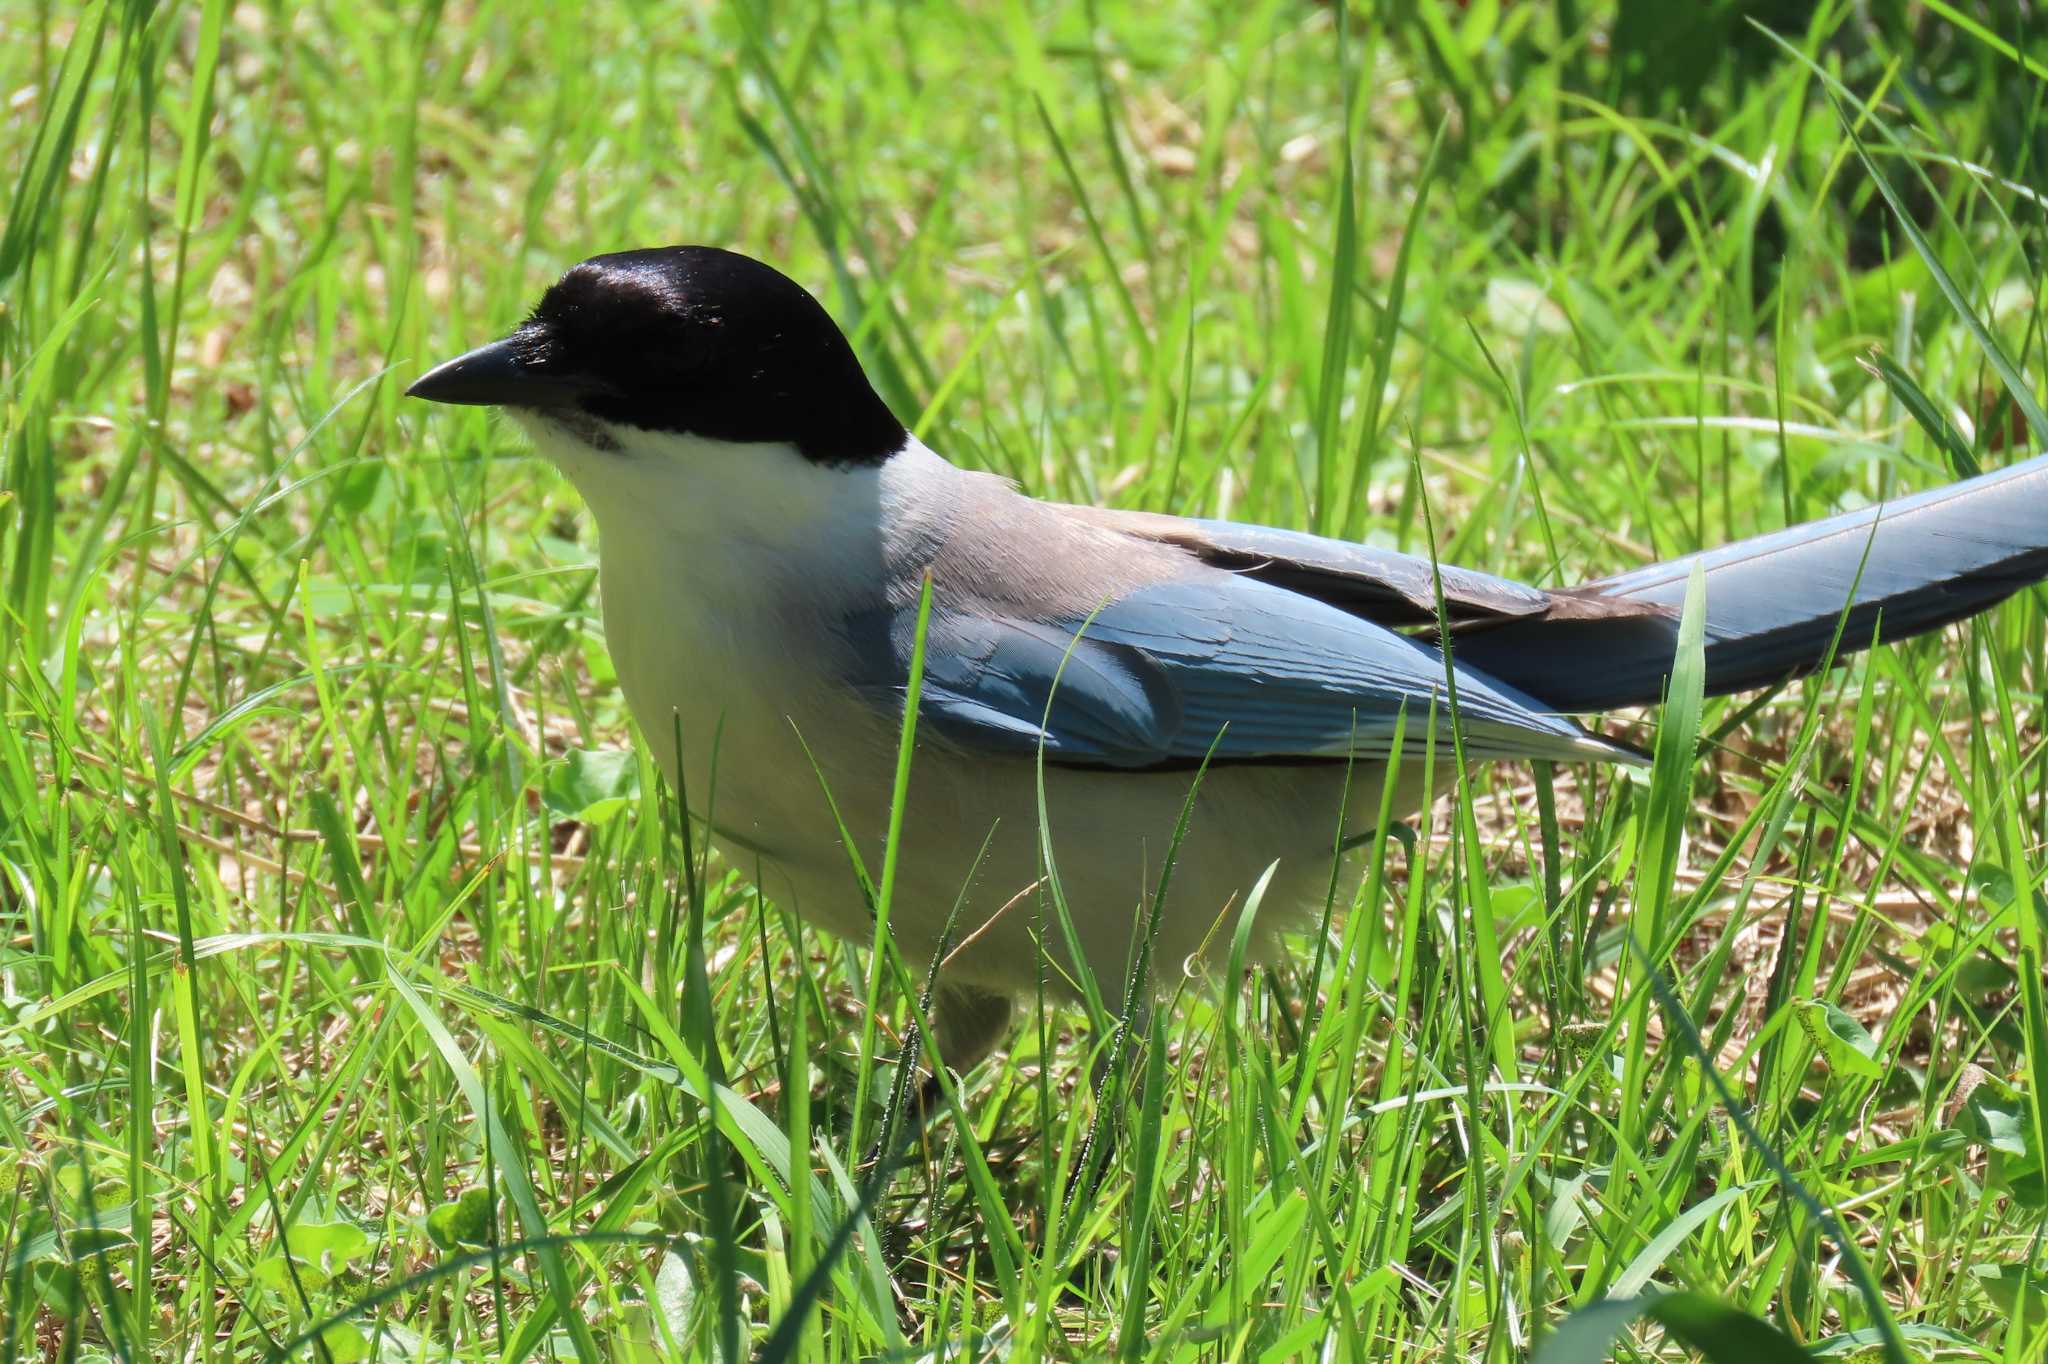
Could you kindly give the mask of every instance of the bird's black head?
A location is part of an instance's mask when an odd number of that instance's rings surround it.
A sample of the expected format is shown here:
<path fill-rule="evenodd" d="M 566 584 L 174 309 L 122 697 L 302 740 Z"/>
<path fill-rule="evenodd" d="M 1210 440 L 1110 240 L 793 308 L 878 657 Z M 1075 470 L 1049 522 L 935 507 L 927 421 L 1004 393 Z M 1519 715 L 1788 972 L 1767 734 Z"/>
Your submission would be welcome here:
<path fill-rule="evenodd" d="M 869 384 L 851 348 L 827 312 L 807 291 L 777 271 L 744 255 L 706 246 L 676 246 L 599 255 L 576 265 L 549 288 L 529 318 L 507 337 L 438 366 L 411 386 L 408 395 L 441 402 L 497 405 L 588 417 L 615 424 L 733 442 L 787 442 L 813 463 L 878 464 L 902 447 L 908 434 Z"/>

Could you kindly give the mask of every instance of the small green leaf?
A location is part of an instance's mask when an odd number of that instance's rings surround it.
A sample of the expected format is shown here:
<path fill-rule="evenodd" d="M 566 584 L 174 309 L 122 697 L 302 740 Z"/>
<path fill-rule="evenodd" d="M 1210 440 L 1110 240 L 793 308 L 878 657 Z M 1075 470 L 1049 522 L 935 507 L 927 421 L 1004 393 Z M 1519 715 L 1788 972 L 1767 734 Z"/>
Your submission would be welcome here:
<path fill-rule="evenodd" d="M 1774 1326 L 1731 1305 L 1694 1292 L 1672 1292 L 1602 1300 L 1572 1313 L 1546 1338 L 1534 1356 L 1534 1364 L 1605 1364 L 1620 1333 L 1639 1318 L 1656 1322 L 1681 1343 L 1700 1353 L 1711 1364 L 1811 1364 L 1811 1356 Z"/>
<path fill-rule="evenodd" d="M 344 476 L 336 496 L 337 509 L 351 516 L 357 516 L 368 510 L 384 480 L 385 464 L 379 460 L 365 460 L 348 471 Z"/>
<path fill-rule="evenodd" d="M 429 1212 L 426 1218 L 426 1232 L 440 1249 L 451 1251 L 461 1246 L 482 1246 L 488 1244 L 492 1205 L 488 1190 L 478 1186 L 466 1189 L 457 1199 L 438 1206 Z"/>
<path fill-rule="evenodd" d="M 650 1298 L 643 1300 L 636 1296 L 628 1301 L 622 1330 L 616 1341 L 621 1345 L 620 1364 L 645 1364 L 699 1357 L 691 1349 L 696 1324 L 693 1320 L 699 1300 L 698 1287 L 687 1260 L 672 1247 L 664 1249 L 654 1272 Z M 715 1345 L 706 1357 L 716 1362 L 720 1357 Z"/>
<path fill-rule="evenodd" d="M 1839 1073 L 1873 1078 L 1882 1077 L 1885 1068 L 1878 1058 L 1878 1043 L 1858 1021 L 1829 1001 L 1813 1000 L 1799 1006 L 1798 1020 L 1810 1038 L 1825 1056 L 1831 1068 Z"/>
<path fill-rule="evenodd" d="M 1564 1252 L 1586 1221 L 1589 1210 L 1587 1185 L 1594 1172 L 1589 1170 L 1568 1178 L 1555 1177 L 1539 1169 L 1535 1173 L 1537 1181 L 1548 1185 L 1547 1199 L 1543 1211 L 1544 1234 L 1550 1246 L 1557 1252 Z"/>
<path fill-rule="evenodd" d="M 691 1318 L 697 1299 L 697 1287 L 685 1260 L 672 1250 L 665 1250 L 654 1280 L 654 1296 L 652 1305 L 659 1321 L 656 1337 L 665 1356 L 678 1346 L 686 1348 L 690 1338 Z"/>
<path fill-rule="evenodd" d="M 66 1251 L 73 1261 L 82 1260 L 115 1248 L 133 1244 L 128 1229 L 111 1225 L 83 1225 L 71 1230 L 66 1237 Z"/>
<path fill-rule="evenodd" d="M 1996 1179 L 2003 1184 L 2015 1202 L 2030 1209 L 2048 1208 L 2048 1178 L 2044 1178 L 2041 1161 L 2032 1154 L 2021 1157 L 1994 1155 L 1993 1166 Z"/>
<path fill-rule="evenodd" d="M 330 1326 L 321 1332 L 320 1340 L 323 1346 L 322 1357 L 334 1364 L 357 1364 L 371 1357 L 370 1346 L 360 1329 L 352 1323 L 341 1322 Z"/>
<path fill-rule="evenodd" d="M 602 823 L 639 798 L 638 760 L 631 750 L 578 750 L 571 750 L 560 763 L 551 766 L 544 781 L 542 795 L 545 806 L 558 817 L 593 824 Z"/>
<path fill-rule="evenodd" d="M 251 1269 L 251 1276 L 274 1293 L 290 1298 L 294 1296 L 298 1288 L 316 1288 L 324 1286 L 330 1277 L 318 1265 L 295 1257 L 289 1265 L 283 1253 L 273 1252 L 255 1263 Z"/>
<path fill-rule="evenodd" d="M 1971 1267 L 1970 1272 L 1993 1303 L 2010 1318 L 2019 1315 L 2023 1307 L 2026 1322 L 2037 1327 L 2048 1320 L 2048 1273 L 2014 1264 L 1979 1264 Z"/>
<path fill-rule="evenodd" d="M 1540 926 L 1547 908 L 1541 890 L 1528 882 L 1515 882 L 1490 890 L 1488 896 L 1497 931 L 1504 935 Z"/>
<path fill-rule="evenodd" d="M 4 1264 L 8 1273 L 18 1272 L 25 1265 L 39 1261 L 59 1259 L 62 1242 L 58 1233 L 47 1225 L 47 1220 L 37 1212 L 32 1212 L 27 1218 L 17 1241 L 5 1258 Z"/>
<path fill-rule="evenodd" d="M 1979 863 L 1971 869 L 1966 879 L 1967 886 L 1977 894 L 1980 903 L 1986 910 L 2005 911 L 2015 902 L 2017 892 L 2013 878 L 2004 868 L 1992 863 Z"/>
<path fill-rule="evenodd" d="M 1957 1118 L 1957 1126 L 1977 1142 L 2003 1154 L 2022 1157 L 2029 1154 L 2029 1122 L 2022 1099 L 1999 1096 L 1987 1086 L 1980 1086 L 1970 1094 Z"/>
<path fill-rule="evenodd" d="M 83 1291 L 78 1271 L 68 1264 L 38 1264 L 33 1277 L 36 1298 L 54 1317 L 67 1320 L 77 1316 L 84 1306 Z"/>
<path fill-rule="evenodd" d="M 344 1219 L 331 1222 L 298 1222 L 287 1229 L 283 1245 L 252 1266 L 253 1277 L 279 1294 L 292 1295 L 301 1287 L 324 1286 L 335 1278 L 350 1262 L 371 1250 L 375 1239 L 361 1227 Z"/>
<path fill-rule="evenodd" d="M 1979 951 L 1972 954 L 1957 966 L 1953 977 L 1957 991 L 1966 998 L 1980 1003 L 1992 996 L 2004 995 L 2014 990 L 2017 984 L 2017 975 L 2010 965 L 1987 952 Z"/>
<path fill-rule="evenodd" d="M 367 1252 L 374 1244 L 372 1236 L 352 1222 L 343 1220 L 330 1223 L 302 1222 L 293 1225 L 287 1232 L 286 1239 L 292 1253 L 296 1258 L 336 1269 Z"/>

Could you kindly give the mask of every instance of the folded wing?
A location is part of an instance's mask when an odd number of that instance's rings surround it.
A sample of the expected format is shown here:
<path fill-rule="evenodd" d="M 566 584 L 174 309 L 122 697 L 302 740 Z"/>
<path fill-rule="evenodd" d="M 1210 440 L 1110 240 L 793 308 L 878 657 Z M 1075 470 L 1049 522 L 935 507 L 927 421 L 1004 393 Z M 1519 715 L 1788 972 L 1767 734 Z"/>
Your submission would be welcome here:
<path fill-rule="evenodd" d="M 921 719 L 945 741 L 969 751 L 1020 756 L 1042 753 L 1049 763 L 1129 769 L 1188 768 L 1206 761 L 1269 764 L 1385 755 L 1405 709 L 1408 754 L 1420 753 L 1433 712 L 1440 743 L 1449 746 L 1450 693 L 1439 651 L 1316 598 L 1247 576 L 1195 568 L 1185 579 L 1137 589 L 1078 619 L 1033 619 L 1016 612 L 950 610 L 940 592 L 928 630 Z M 1455 694 L 1467 752 L 1481 756 L 1634 760 L 1630 751 L 1599 740 L 1477 669 L 1459 667 Z M 855 624 L 853 634 L 886 635 L 889 679 L 906 673 L 913 620 L 899 611 Z"/>

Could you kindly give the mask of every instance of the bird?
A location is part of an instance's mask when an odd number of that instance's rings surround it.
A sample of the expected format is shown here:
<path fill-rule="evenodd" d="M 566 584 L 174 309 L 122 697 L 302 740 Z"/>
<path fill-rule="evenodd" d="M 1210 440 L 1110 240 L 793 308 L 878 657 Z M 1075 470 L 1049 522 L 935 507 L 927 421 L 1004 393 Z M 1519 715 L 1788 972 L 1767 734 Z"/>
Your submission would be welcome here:
<path fill-rule="evenodd" d="M 1400 818 L 1426 805 L 1424 750 L 1440 786 L 1457 724 L 1465 759 L 1641 764 L 1642 750 L 1588 730 L 1577 718 L 1663 699 L 1690 580 L 1704 581 L 1704 691 L 1711 696 L 1779 684 L 1881 638 L 1894 642 L 1982 611 L 2048 575 L 2048 454 L 1924 492 L 1569 587 L 1541 587 L 1378 547 L 1274 527 L 1045 501 L 930 450 L 876 392 L 847 338 L 812 294 L 769 264 L 716 246 L 682 245 L 601 254 L 569 268 L 510 333 L 430 369 L 406 390 L 414 399 L 500 409 L 575 487 L 596 524 L 603 631 L 625 701 L 656 761 L 729 865 L 807 923 L 859 940 L 870 938 L 913 679 L 918 700 L 888 928 L 907 963 L 940 962 L 930 1014 L 939 1061 L 962 1073 L 1002 1044 L 1016 999 L 1042 987 L 1076 999 L 1093 979 L 1111 996 L 1149 935 L 1149 988 L 1165 988 L 1260 887 L 1251 959 L 1271 960 L 1286 931 L 1358 882 L 1356 847 L 1376 830 L 1385 787 Z"/>

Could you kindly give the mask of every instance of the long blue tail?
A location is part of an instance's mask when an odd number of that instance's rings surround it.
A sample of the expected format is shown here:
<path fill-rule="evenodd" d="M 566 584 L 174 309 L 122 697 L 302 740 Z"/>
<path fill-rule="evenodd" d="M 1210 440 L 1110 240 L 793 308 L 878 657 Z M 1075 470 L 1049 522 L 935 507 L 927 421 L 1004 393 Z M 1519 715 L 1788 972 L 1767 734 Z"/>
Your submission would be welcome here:
<path fill-rule="evenodd" d="M 2048 575 L 2048 454 L 2013 466 L 1924 493 L 1647 567 L 1552 594 L 1607 604 L 1641 603 L 1644 614 L 1531 616 L 1455 638 L 1456 656 L 1567 714 L 1659 702 L 1674 655 L 1679 611 L 1694 564 L 1706 570 L 1706 692 L 1720 694 L 1769 685 L 1820 667 L 1840 625 L 1842 654 L 1868 647 L 1874 637 L 1896 641 L 1977 613 Z"/>

